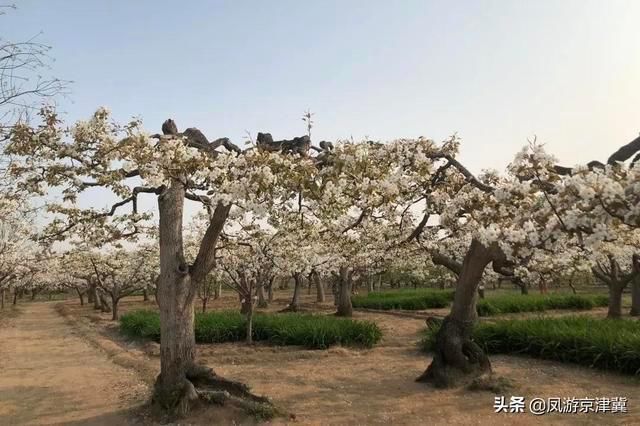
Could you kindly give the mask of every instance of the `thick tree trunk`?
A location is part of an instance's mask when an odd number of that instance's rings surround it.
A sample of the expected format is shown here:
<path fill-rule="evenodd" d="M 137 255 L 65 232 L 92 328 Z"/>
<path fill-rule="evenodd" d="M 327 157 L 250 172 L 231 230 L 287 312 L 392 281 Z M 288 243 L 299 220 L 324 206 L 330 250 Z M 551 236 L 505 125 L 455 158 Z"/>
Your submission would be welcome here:
<path fill-rule="evenodd" d="M 483 374 L 491 372 L 491 365 L 489 359 L 483 351 L 471 338 L 474 324 L 477 319 L 476 305 L 477 299 L 477 288 L 487 265 L 493 260 L 493 250 L 483 246 L 480 242 L 474 239 L 471 243 L 463 262 L 462 269 L 457 282 L 454 300 L 450 314 L 445 318 L 436 336 L 433 360 L 427 369 L 416 381 L 433 383 L 436 387 L 449 387 Z"/>
<path fill-rule="evenodd" d="M 92 288 L 90 288 L 90 290 L 93 294 L 93 298 L 94 308 L 96 310 L 101 310 L 102 307 L 100 297 L 97 288 L 98 287 L 94 284 Z"/>
<path fill-rule="evenodd" d="M 159 209 L 160 275 L 158 280 L 157 293 L 160 315 L 160 362 L 161 370 L 154 387 L 153 402 L 169 412 L 180 416 L 186 415 L 197 400 L 222 403 L 230 401 L 246 408 L 260 409 L 256 404 L 271 405 L 268 399 L 251 394 L 246 385 L 224 379 L 216 374 L 209 368 L 197 364 L 195 360 L 194 306 L 197 287 L 210 271 L 213 250 L 229 211 L 229 207 L 218 205 L 201 244 L 201 249 L 192 267 L 186 264 L 183 249 L 182 230 L 185 189 L 179 181 L 175 181 L 158 198 Z"/>
<path fill-rule="evenodd" d="M 158 197 L 159 211 L 160 271 L 157 293 L 160 315 L 160 330 L 161 334 L 160 345 L 161 371 L 155 383 L 153 400 L 161 406 L 183 416 L 189 411 L 194 392 L 193 385 L 187 378 L 187 373 L 195 364 L 194 299 L 195 293 L 188 266 L 184 258 L 182 230 L 185 189 L 181 183 L 173 182 L 171 187 Z"/>
<path fill-rule="evenodd" d="M 112 297 L 112 320 L 115 321 L 119 319 L 118 306 L 119 298 L 116 297 Z"/>
<path fill-rule="evenodd" d="M 250 298 L 249 301 L 247 308 L 246 319 L 246 342 L 247 344 L 251 344 L 253 343 L 252 336 L 252 331 L 253 309 L 253 304 Z"/>
<path fill-rule="evenodd" d="M 339 279 L 340 281 L 339 275 L 337 275 L 333 274 L 331 282 L 331 291 L 333 295 L 333 299 L 334 305 L 337 309 L 337 307 L 339 303 L 340 296 L 339 285 Z"/>
<path fill-rule="evenodd" d="M 314 271 L 312 275 L 312 280 L 314 281 L 316 288 L 316 298 L 317 302 L 321 303 L 325 302 L 325 298 L 324 287 L 320 279 L 320 275 L 316 272 Z"/>
<path fill-rule="evenodd" d="M 337 309 L 336 316 L 351 317 L 353 313 L 353 310 L 351 300 L 351 285 L 352 287 L 351 273 L 347 267 L 341 267 L 339 272 L 340 276 L 339 285 L 339 293 Z"/>
<path fill-rule="evenodd" d="M 640 275 L 635 275 L 631 282 L 631 301 L 632 305 L 630 311 L 630 316 L 640 316 Z"/>
<path fill-rule="evenodd" d="M 302 289 L 303 282 L 301 273 L 295 273 L 293 276 L 295 284 L 294 287 L 294 291 L 291 303 L 282 311 L 292 312 L 296 312 L 300 309 L 300 305 L 299 301 L 300 297 L 300 293 Z"/>
<path fill-rule="evenodd" d="M 248 315 L 251 310 L 252 306 L 252 302 L 250 298 L 251 297 L 242 297 L 241 302 L 241 313 L 245 315 Z"/>
<path fill-rule="evenodd" d="M 84 306 L 84 292 L 83 292 L 76 288 L 76 291 L 78 295 L 80 302 L 81 306 Z"/>
<path fill-rule="evenodd" d="M 95 286 L 93 285 L 89 285 L 87 289 L 87 303 L 91 304 L 95 304 Z"/>
<path fill-rule="evenodd" d="M 518 279 L 515 282 L 516 284 L 520 289 L 522 295 L 528 295 L 529 293 L 527 285 L 523 282 Z"/>
<path fill-rule="evenodd" d="M 268 307 L 268 304 L 266 299 L 264 285 L 259 285 L 257 290 L 258 296 L 258 300 L 257 307 L 262 309 Z"/>
<path fill-rule="evenodd" d="M 630 316 L 640 316 L 640 255 L 634 254 L 632 258 L 632 267 L 631 290 L 631 300 L 632 304 L 630 312 Z"/>
<path fill-rule="evenodd" d="M 108 313 L 112 311 L 111 307 L 108 302 L 105 295 L 101 292 L 99 294 L 100 304 L 100 308 L 101 312 L 106 313 Z"/>
<path fill-rule="evenodd" d="M 161 321 L 161 336 L 160 343 L 161 371 L 155 383 L 153 400 L 161 406 L 180 415 L 184 415 L 190 410 L 192 386 L 187 376 L 188 370 L 195 366 L 194 300 L 189 294 L 190 278 L 185 269 L 180 271 L 176 268 L 172 270 L 168 267 L 162 271 L 158 295 Z M 176 266 L 175 260 L 169 263 Z"/>
<path fill-rule="evenodd" d="M 613 282 L 609 285 L 609 300 L 607 318 L 620 318 L 622 314 L 622 295 L 625 285 L 617 281 Z"/>
<path fill-rule="evenodd" d="M 269 303 L 273 302 L 274 295 L 273 292 L 273 286 L 275 279 L 275 277 L 273 277 L 269 280 L 268 289 L 268 297 L 267 295 L 268 301 Z"/>

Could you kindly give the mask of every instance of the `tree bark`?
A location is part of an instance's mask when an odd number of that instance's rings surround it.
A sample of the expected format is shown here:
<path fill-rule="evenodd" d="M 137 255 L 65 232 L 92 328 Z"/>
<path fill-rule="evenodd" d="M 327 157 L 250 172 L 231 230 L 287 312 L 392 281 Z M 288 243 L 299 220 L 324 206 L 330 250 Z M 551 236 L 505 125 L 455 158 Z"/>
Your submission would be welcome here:
<path fill-rule="evenodd" d="M 598 263 L 596 266 L 592 267 L 592 273 L 599 279 L 607 285 L 609 289 L 609 300 L 607 318 L 620 318 L 622 314 L 622 296 L 624 289 L 633 276 L 633 274 L 623 274 L 615 257 L 610 255 L 609 258 L 609 268 L 604 267 Z"/>
<path fill-rule="evenodd" d="M 492 371 L 489 359 L 483 351 L 471 338 L 474 324 L 477 319 L 476 304 L 478 295 L 477 289 L 487 265 L 496 257 L 492 249 L 486 247 L 474 238 L 467 252 L 462 265 L 462 269 L 457 281 L 454 299 L 450 314 L 446 317 L 436 335 L 436 339 L 433 360 L 424 373 L 415 380 L 431 383 L 438 387 L 449 387 Z"/>
<path fill-rule="evenodd" d="M 100 308 L 101 312 L 105 313 L 109 313 L 112 311 L 111 307 L 108 302 L 105 295 L 101 292 L 99 294 L 100 304 Z"/>
<path fill-rule="evenodd" d="M 94 283 L 93 288 L 89 290 L 93 293 L 93 297 L 94 309 L 97 310 L 101 310 L 102 307 L 99 293 L 98 292 L 97 287 Z"/>
<path fill-rule="evenodd" d="M 252 331 L 253 309 L 253 304 L 251 298 L 249 298 L 249 302 L 247 307 L 246 320 L 246 342 L 247 344 L 251 344 L 253 343 L 252 336 Z"/>
<path fill-rule="evenodd" d="M 260 404 L 272 406 L 267 398 L 257 396 L 251 393 L 246 385 L 228 380 L 219 376 L 209 368 L 197 364 L 195 358 L 194 310 L 197 287 L 204 280 L 215 264 L 214 249 L 231 207 L 218 204 L 203 238 L 194 264 L 190 268 L 185 261 L 182 234 L 185 188 L 180 181 L 174 180 L 169 188 L 165 188 L 158 197 L 159 211 L 160 269 L 157 288 L 157 295 L 160 314 L 160 362 L 161 370 L 154 387 L 153 402 L 174 415 L 182 416 L 188 413 L 196 400 L 217 401 L 222 403 L 229 400 L 247 408 Z M 168 120 L 165 124 L 174 122 Z"/>
<path fill-rule="evenodd" d="M 265 294 L 264 285 L 259 285 L 257 290 L 258 296 L 258 302 L 257 307 L 262 309 L 268 307 L 268 305 Z"/>
<path fill-rule="evenodd" d="M 631 294 L 632 304 L 630 312 L 630 316 L 640 316 L 640 255 L 634 254 L 632 258 L 632 267 L 631 290 Z"/>
<path fill-rule="evenodd" d="M 325 302 L 325 298 L 324 287 L 320 279 L 320 276 L 315 270 L 312 274 L 312 279 L 315 284 L 316 288 L 317 297 L 316 298 L 317 302 L 321 303 Z"/>
<path fill-rule="evenodd" d="M 249 297 L 241 296 L 241 313 L 245 315 L 249 315 L 247 314 L 251 311 L 252 303 L 251 298 Z"/>
<path fill-rule="evenodd" d="M 194 300 L 194 293 L 190 291 L 193 284 L 190 279 L 189 268 L 184 258 L 182 229 L 185 188 L 180 182 L 176 181 L 158 197 L 159 211 L 160 265 L 160 273 L 158 285 L 158 296 L 161 332 L 160 347 L 161 371 L 155 382 L 153 401 L 180 415 L 185 415 L 190 409 L 190 384 L 187 378 L 187 372 L 195 363 Z"/>
<path fill-rule="evenodd" d="M 621 282 L 617 281 L 613 282 L 609 285 L 609 300 L 607 318 L 620 318 L 622 315 L 622 294 L 626 283 L 622 284 Z"/>
<path fill-rule="evenodd" d="M 339 285 L 339 274 L 332 273 L 331 286 L 331 291 L 333 295 L 333 302 L 336 309 L 339 303 L 340 296 Z"/>
<path fill-rule="evenodd" d="M 351 317 L 353 313 L 353 309 L 351 301 L 351 289 L 352 285 L 351 272 L 348 267 L 341 267 L 339 271 L 339 293 L 337 309 L 336 315 L 344 317 Z"/>
<path fill-rule="evenodd" d="M 632 305 L 630 311 L 630 316 L 640 316 L 640 275 L 635 275 L 631 283 L 631 301 Z"/>
<path fill-rule="evenodd" d="M 207 308 L 208 298 L 209 297 L 203 297 L 202 300 L 202 313 L 205 313 Z"/>
<path fill-rule="evenodd" d="M 116 297 L 112 297 L 112 320 L 115 321 L 119 319 L 118 306 L 119 298 Z"/>
<path fill-rule="evenodd" d="M 220 298 L 221 294 L 221 289 L 222 283 L 217 283 L 214 288 L 214 300 L 218 300 Z"/>
<path fill-rule="evenodd" d="M 92 303 L 95 304 L 95 285 L 92 285 L 90 284 L 87 289 L 87 303 L 92 304 Z"/>
<path fill-rule="evenodd" d="M 76 288 L 76 291 L 80 300 L 81 307 L 82 306 L 84 306 L 84 292 L 83 292 Z"/>
<path fill-rule="evenodd" d="M 18 294 L 17 289 L 14 289 L 13 301 L 12 305 L 13 304 L 14 306 L 17 305 L 17 300 Z"/>
<path fill-rule="evenodd" d="M 302 273 L 294 273 L 293 276 L 295 284 L 294 287 L 294 291 L 291 302 L 288 307 L 287 307 L 282 311 L 292 312 L 296 312 L 300 309 L 299 302 L 301 289 L 303 284 L 302 279 Z"/>
<path fill-rule="evenodd" d="M 275 277 L 271 277 L 269 281 L 268 288 L 268 297 L 267 295 L 268 301 L 269 303 L 273 302 L 274 295 L 273 292 L 273 286 L 275 279 Z"/>

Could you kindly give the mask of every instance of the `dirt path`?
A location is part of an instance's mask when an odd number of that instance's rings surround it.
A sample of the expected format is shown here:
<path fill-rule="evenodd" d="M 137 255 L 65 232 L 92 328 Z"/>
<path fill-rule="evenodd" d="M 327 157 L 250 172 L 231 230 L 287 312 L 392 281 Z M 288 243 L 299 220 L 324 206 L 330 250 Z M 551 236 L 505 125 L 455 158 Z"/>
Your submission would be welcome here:
<path fill-rule="evenodd" d="M 105 354 L 82 340 L 56 311 L 53 303 L 33 303 L 23 305 L 21 315 L 0 323 L 0 425 L 85 424 L 96 425 L 129 424 L 127 410 L 146 399 L 147 389 L 134 372 L 113 364 Z"/>

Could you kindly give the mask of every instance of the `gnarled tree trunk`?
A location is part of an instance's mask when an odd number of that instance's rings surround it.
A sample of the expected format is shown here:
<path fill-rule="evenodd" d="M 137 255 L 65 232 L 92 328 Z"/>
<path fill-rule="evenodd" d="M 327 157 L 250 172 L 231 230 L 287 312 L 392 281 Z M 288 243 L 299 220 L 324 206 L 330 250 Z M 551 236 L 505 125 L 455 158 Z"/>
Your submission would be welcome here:
<path fill-rule="evenodd" d="M 80 302 L 81 306 L 84 306 L 84 292 L 77 288 L 76 287 L 76 291 L 78 295 Z"/>
<path fill-rule="evenodd" d="M 87 303 L 91 304 L 95 304 L 95 285 L 89 284 L 88 288 L 87 289 Z"/>
<path fill-rule="evenodd" d="M 351 301 L 351 289 L 352 285 L 351 272 L 348 267 L 341 267 L 339 271 L 338 301 L 336 316 L 351 317 L 353 313 L 353 309 Z"/>
<path fill-rule="evenodd" d="M 257 290 L 258 296 L 258 300 L 257 307 L 262 309 L 263 308 L 267 308 L 268 304 L 266 299 L 264 285 L 259 285 Z"/>
<path fill-rule="evenodd" d="M 631 296 L 632 304 L 630 312 L 630 316 L 640 316 L 640 255 L 634 254 L 632 258 L 632 267 L 631 290 Z"/>
<path fill-rule="evenodd" d="M 519 279 L 521 278 L 516 277 L 513 282 L 519 287 L 522 295 L 528 295 L 529 293 L 526 283 L 522 282 L 523 281 Z"/>
<path fill-rule="evenodd" d="M 195 364 L 194 302 L 195 290 L 189 274 L 189 268 L 184 257 L 182 231 L 184 198 L 185 192 L 182 184 L 176 182 L 158 197 L 160 237 L 160 272 L 157 293 L 160 315 L 160 329 L 161 333 L 160 346 L 161 371 L 155 383 L 153 401 L 182 415 L 188 412 L 195 393 L 193 385 L 188 379 L 188 372 Z"/>
<path fill-rule="evenodd" d="M 483 351 L 471 338 L 474 324 L 477 319 L 476 305 L 477 297 L 477 288 L 482 278 L 484 269 L 494 258 L 494 249 L 487 248 L 474 238 L 471 243 L 463 262 L 462 269 L 457 282 L 454 300 L 450 314 L 445 318 L 436 336 L 433 361 L 422 375 L 415 380 L 431 383 L 438 387 L 449 387 L 491 371 L 491 365 L 487 356 Z"/>
<path fill-rule="evenodd" d="M 194 320 L 195 297 L 198 285 L 212 269 L 215 262 L 213 254 L 214 248 L 228 214 L 230 207 L 218 204 L 205 234 L 196 260 L 192 266 L 187 265 L 184 257 L 182 231 L 185 189 L 182 183 L 176 180 L 158 196 L 159 211 L 160 271 L 157 288 L 157 296 L 160 313 L 160 362 L 161 370 L 154 387 L 153 402 L 173 414 L 184 415 L 188 413 L 195 402 L 199 400 L 222 403 L 229 401 L 245 408 L 254 407 L 258 404 L 270 404 L 269 400 L 252 394 L 246 385 L 227 380 L 219 376 L 209 368 L 196 363 Z"/>
<path fill-rule="evenodd" d="M 119 319 L 118 305 L 120 298 L 119 296 L 112 294 L 112 320 L 115 321 Z"/>
<path fill-rule="evenodd" d="M 99 298 L 100 304 L 100 308 L 101 312 L 106 313 L 108 313 L 112 311 L 111 307 L 108 302 L 105 295 L 104 296 L 103 292 L 99 292 L 98 296 Z"/>
<path fill-rule="evenodd" d="M 320 279 L 320 275 L 314 270 L 311 275 L 316 288 L 316 301 L 321 303 L 325 301 L 325 297 L 324 288 Z"/>
<path fill-rule="evenodd" d="M 100 296 L 98 292 L 97 286 L 94 284 L 93 285 L 90 289 L 91 290 L 89 291 L 93 293 L 93 297 L 94 309 L 97 310 L 101 310 L 102 306 Z"/>
<path fill-rule="evenodd" d="M 609 298 L 607 318 L 620 318 L 622 314 L 622 296 L 624 288 L 627 283 L 616 282 L 609 284 Z"/>
<path fill-rule="evenodd" d="M 303 282 L 301 273 L 294 273 L 293 276 L 295 284 L 294 287 L 294 291 L 291 303 L 282 312 L 295 312 L 299 311 L 300 307 L 300 303 L 299 301 L 300 297 L 300 293 L 302 289 Z"/>
<path fill-rule="evenodd" d="M 622 296 L 624 289 L 632 278 L 633 274 L 623 274 L 617 261 L 613 256 L 609 256 L 609 267 L 607 268 L 599 263 L 591 269 L 594 275 L 608 286 L 609 292 L 609 300 L 607 318 L 620 318 L 622 314 Z"/>
<path fill-rule="evenodd" d="M 269 281 L 268 288 L 268 301 L 269 303 L 273 302 L 273 296 L 274 298 L 273 291 L 273 286 L 275 279 L 275 277 L 271 277 Z"/>

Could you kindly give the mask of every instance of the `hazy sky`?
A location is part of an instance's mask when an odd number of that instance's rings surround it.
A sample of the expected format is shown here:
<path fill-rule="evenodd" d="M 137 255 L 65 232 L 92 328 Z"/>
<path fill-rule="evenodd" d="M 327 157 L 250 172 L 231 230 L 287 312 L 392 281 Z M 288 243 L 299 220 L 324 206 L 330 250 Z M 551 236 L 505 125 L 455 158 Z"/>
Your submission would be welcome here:
<path fill-rule="evenodd" d="M 232 1 L 86 1 L 16 0 L 18 10 L 0 19 L 0 34 L 17 41 L 43 31 L 40 39 L 53 46 L 55 75 L 74 81 L 70 98 L 61 105 L 69 120 L 88 117 L 98 105 L 108 105 L 121 121 L 139 114 L 150 131 L 158 131 L 163 120 L 172 116 L 181 128 L 197 126 L 211 139 L 226 135 L 239 144 L 246 132 L 270 131 L 276 138 L 288 138 L 305 133 L 301 115 L 309 107 L 315 114 L 314 140 L 364 137 L 383 140 L 424 135 L 439 140 L 457 131 L 463 141 L 461 159 L 475 171 L 488 166 L 502 171 L 517 150 L 534 134 L 567 165 L 607 157 L 615 147 L 634 138 L 640 130 L 640 1 L 539 1 Z"/>

